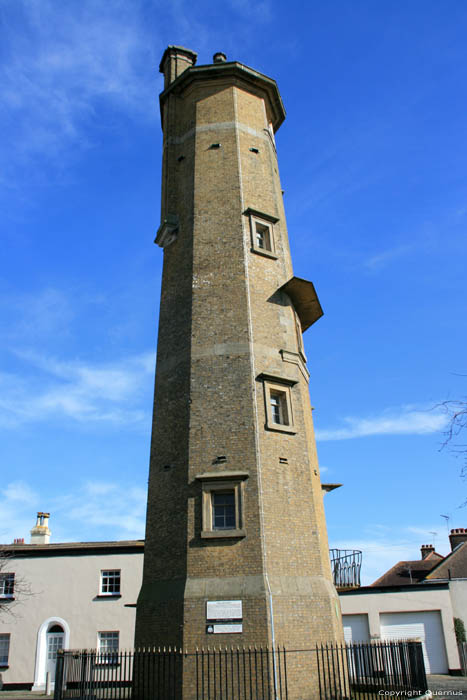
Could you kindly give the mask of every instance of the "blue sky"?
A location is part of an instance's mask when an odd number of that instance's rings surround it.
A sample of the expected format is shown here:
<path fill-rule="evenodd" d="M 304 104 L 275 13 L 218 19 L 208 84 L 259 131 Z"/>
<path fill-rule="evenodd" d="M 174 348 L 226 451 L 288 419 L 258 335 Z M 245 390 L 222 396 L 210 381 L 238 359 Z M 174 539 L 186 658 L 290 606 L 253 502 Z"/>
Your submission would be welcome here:
<path fill-rule="evenodd" d="M 420 545 L 434 540 L 439 552 L 447 552 L 445 513 L 451 527 L 466 527 L 465 484 L 460 477 L 461 464 L 447 451 L 439 452 L 445 420 L 435 404 L 466 395 L 465 258 L 467 243 L 466 47 L 467 7 L 463 1 L 332 0 L 319 2 L 169 0 L 0 0 L 0 121 L 1 125 L 0 188 L 2 263 L 0 270 L 0 455 L 3 476 L 0 491 L 0 540 L 29 536 L 36 510 L 50 510 L 54 541 L 143 537 L 157 322 L 162 254 L 152 243 L 159 221 L 161 137 L 157 95 L 163 87 L 157 64 L 167 44 L 181 44 L 199 52 L 198 64 L 209 63 L 218 50 L 277 79 L 288 117 L 276 136 L 295 274 L 313 280 L 326 315 L 305 334 L 323 480 L 345 485 L 325 497 L 330 545 L 364 550 L 364 581 L 371 582 L 398 559 L 418 558 Z"/>

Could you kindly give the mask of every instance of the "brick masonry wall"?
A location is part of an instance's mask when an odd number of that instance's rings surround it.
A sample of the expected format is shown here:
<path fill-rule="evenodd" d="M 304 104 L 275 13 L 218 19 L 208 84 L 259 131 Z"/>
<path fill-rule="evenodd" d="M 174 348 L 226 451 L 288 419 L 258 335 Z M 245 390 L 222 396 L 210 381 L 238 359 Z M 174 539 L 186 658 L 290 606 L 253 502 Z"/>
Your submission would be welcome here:
<path fill-rule="evenodd" d="M 307 380 L 300 368 L 295 313 L 290 299 L 278 289 L 293 276 L 276 154 L 270 133 L 271 107 L 266 91 L 242 78 L 241 70 L 227 77 L 221 67 L 217 75 L 184 82 L 180 77 L 163 101 L 164 156 L 163 167 L 162 218 L 175 213 L 180 221 L 177 240 L 165 248 L 160 315 L 143 586 L 137 606 L 136 645 L 180 645 L 190 649 L 210 645 L 282 644 L 289 648 L 342 638 L 338 599 L 331 582 L 327 539 Z M 225 470 L 247 472 L 244 484 L 244 538 L 202 539 L 202 489 L 198 476 Z M 296 382 L 290 387 L 295 434 L 267 430 L 263 372 Z M 243 600 L 243 634 L 206 635 L 206 600 Z M 253 252 L 248 207 L 278 220 L 273 226 L 276 259 Z M 288 351 L 298 362 L 284 362 L 280 350 Z M 305 697 L 297 673 L 297 693 L 289 697 Z M 225 455 L 226 463 L 215 463 L 218 455 Z"/>

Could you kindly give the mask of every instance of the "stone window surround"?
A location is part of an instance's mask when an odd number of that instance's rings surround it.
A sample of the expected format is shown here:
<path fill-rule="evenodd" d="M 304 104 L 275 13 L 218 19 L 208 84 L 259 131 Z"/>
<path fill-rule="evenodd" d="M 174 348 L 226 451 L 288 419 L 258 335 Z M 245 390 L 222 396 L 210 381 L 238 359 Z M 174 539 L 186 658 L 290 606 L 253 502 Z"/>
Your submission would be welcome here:
<path fill-rule="evenodd" d="M 292 403 L 292 394 L 291 389 L 297 382 L 297 380 L 262 373 L 257 378 L 263 381 L 266 422 L 264 427 L 268 430 L 278 432 L 283 432 L 291 434 L 295 434 L 297 431 L 294 424 L 294 415 Z M 285 403 L 285 411 L 288 422 L 285 424 L 274 422 L 272 413 L 271 400 L 271 394 L 274 393 L 280 395 Z"/>
<path fill-rule="evenodd" d="M 249 476 L 248 472 L 230 471 L 224 472 L 210 472 L 199 475 L 195 478 L 201 482 L 202 490 L 202 524 L 201 539 L 221 539 L 242 538 L 246 536 L 246 532 L 244 528 L 244 507 L 245 501 L 244 488 L 245 482 Z M 229 491 L 234 493 L 235 503 L 235 529 L 214 529 L 212 517 L 212 494 L 218 492 L 224 492 Z"/>
<path fill-rule="evenodd" d="M 247 208 L 243 213 L 249 217 L 251 241 L 251 251 L 260 255 L 274 259 L 277 259 L 275 243 L 274 226 L 279 220 L 278 218 L 251 208 Z M 259 224 L 268 228 L 269 248 L 262 248 L 257 245 L 256 232 L 256 224 Z"/>

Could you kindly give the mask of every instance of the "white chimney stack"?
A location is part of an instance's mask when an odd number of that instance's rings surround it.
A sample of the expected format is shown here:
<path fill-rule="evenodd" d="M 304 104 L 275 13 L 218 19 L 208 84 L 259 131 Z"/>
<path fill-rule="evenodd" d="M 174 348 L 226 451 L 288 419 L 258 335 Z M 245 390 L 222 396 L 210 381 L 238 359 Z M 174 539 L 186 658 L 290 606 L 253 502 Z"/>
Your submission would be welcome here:
<path fill-rule="evenodd" d="M 50 513 L 38 512 L 37 515 L 37 519 L 35 527 L 31 529 L 30 534 L 31 534 L 30 543 L 36 545 L 49 544 L 50 540 L 51 533 L 48 527 L 48 523 L 50 515 Z"/>

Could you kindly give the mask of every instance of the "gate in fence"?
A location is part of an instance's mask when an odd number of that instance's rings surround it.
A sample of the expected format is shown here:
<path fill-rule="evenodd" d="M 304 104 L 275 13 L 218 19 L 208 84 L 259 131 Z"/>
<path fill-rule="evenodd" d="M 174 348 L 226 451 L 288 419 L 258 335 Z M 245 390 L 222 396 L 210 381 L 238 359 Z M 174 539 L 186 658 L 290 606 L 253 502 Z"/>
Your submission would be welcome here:
<path fill-rule="evenodd" d="M 268 649 L 229 649 L 201 650 L 191 653 L 179 650 L 142 650 L 127 652 L 63 651 L 58 655 L 55 685 L 55 700 L 295 700 L 299 698 L 308 700 L 368 700 L 397 691 L 412 697 L 423 694 L 427 689 L 421 642 L 388 642 L 382 643 L 341 645 L 330 644 L 302 650 Z"/>

